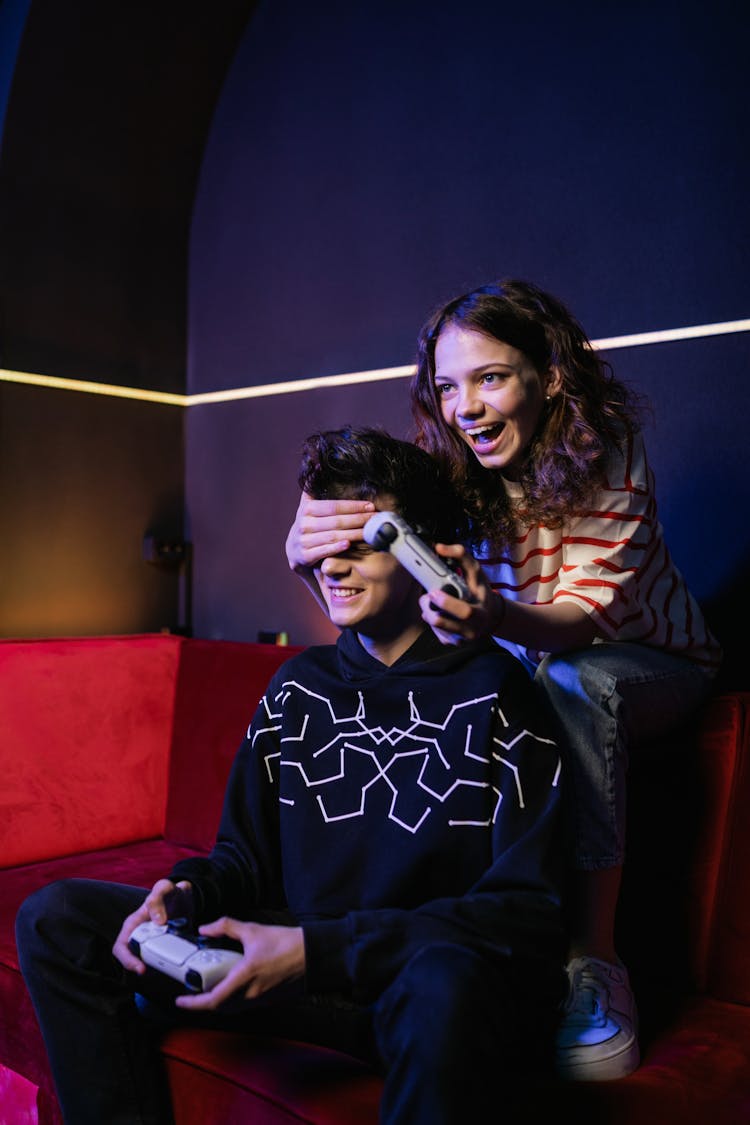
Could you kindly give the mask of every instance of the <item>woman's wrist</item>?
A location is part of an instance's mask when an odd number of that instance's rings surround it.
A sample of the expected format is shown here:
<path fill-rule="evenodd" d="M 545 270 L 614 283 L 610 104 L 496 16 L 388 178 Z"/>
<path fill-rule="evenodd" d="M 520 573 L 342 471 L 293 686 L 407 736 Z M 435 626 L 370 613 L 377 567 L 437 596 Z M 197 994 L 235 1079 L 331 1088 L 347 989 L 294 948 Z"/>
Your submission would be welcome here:
<path fill-rule="evenodd" d="M 507 602 L 503 595 L 494 592 L 492 602 L 492 628 L 493 634 L 499 633 L 504 622 L 507 612 Z"/>

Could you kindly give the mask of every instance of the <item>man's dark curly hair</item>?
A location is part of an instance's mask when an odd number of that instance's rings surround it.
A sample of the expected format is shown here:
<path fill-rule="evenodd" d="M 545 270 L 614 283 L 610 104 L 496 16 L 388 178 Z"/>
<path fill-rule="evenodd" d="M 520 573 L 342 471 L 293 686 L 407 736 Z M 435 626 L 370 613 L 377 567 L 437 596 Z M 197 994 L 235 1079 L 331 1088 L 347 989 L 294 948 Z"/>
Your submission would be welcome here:
<path fill-rule="evenodd" d="M 462 505 L 447 473 L 441 469 L 432 456 L 412 443 L 394 438 L 381 429 L 346 427 L 338 430 L 315 432 L 304 442 L 298 480 L 301 489 L 314 499 L 374 499 L 378 496 L 392 496 L 398 513 L 428 541 L 450 543 L 466 540 L 467 527 Z"/>
<path fill-rule="evenodd" d="M 429 318 L 419 336 L 416 374 L 411 381 L 411 400 L 416 443 L 433 454 L 450 473 L 471 518 L 473 543 L 486 537 L 498 544 L 507 543 L 518 530 L 518 524 L 557 526 L 586 507 L 605 480 L 608 455 L 639 425 L 636 396 L 613 376 L 610 366 L 596 352 L 581 327 L 561 301 L 528 282 L 508 280 L 473 290 L 447 303 Z M 546 403 L 520 472 L 524 498 L 520 508 L 511 510 L 500 473 L 482 467 L 467 445 L 444 422 L 435 386 L 435 348 L 440 334 L 448 325 L 478 332 L 521 350 L 542 376 L 554 365 L 561 374 L 561 390 Z"/>

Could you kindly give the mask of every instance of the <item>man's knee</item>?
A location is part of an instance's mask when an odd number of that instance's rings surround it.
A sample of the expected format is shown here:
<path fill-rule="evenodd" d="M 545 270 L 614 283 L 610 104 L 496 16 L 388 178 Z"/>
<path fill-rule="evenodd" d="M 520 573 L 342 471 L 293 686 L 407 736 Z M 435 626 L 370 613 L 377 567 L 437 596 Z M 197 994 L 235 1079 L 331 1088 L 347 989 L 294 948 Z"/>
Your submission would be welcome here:
<path fill-rule="evenodd" d="M 427 947 L 413 956 L 375 1007 L 375 1029 L 382 1046 L 400 1051 L 413 1050 L 437 1066 L 447 1052 L 455 1051 L 457 1040 L 471 1028 L 473 1034 L 482 1019 L 481 996 L 486 994 L 488 981 L 487 962 L 472 951 L 452 944 L 440 944 Z"/>
<path fill-rule="evenodd" d="M 103 951 L 108 955 L 124 919 L 142 898 L 142 892 L 136 888 L 79 878 L 71 878 L 50 883 L 32 894 L 21 904 L 16 919 L 16 940 L 21 966 L 33 959 L 50 956 L 54 959 L 72 959 L 75 963 L 91 962 Z"/>
<path fill-rule="evenodd" d="M 411 959 L 376 1005 L 374 1023 L 377 1045 L 386 1070 L 382 1105 L 385 1120 L 439 1122 L 494 1120 L 498 1099 L 500 1089 L 507 1105 L 521 1068 L 518 1064 L 519 1048 L 529 1054 L 529 1047 L 519 1022 L 518 968 L 509 962 L 490 960 L 466 948 L 448 943 L 427 947 Z"/>
<path fill-rule="evenodd" d="M 431 1010 L 450 1012 L 456 1008 L 471 1006 L 470 994 L 486 980 L 486 964 L 483 958 L 471 950 L 459 945 L 446 943 L 427 946 L 412 957 L 399 975 L 398 982 L 416 1005 L 427 1007 Z"/>
<path fill-rule="evenodd" d="M 29 895 L 20 906 L 16 918 L 16 936 L 19 953 L 23 952 L 39 933 L 43 922 L 59 918 L 65 913 L 66 907 L 68 879 L 48 884 Z"/>

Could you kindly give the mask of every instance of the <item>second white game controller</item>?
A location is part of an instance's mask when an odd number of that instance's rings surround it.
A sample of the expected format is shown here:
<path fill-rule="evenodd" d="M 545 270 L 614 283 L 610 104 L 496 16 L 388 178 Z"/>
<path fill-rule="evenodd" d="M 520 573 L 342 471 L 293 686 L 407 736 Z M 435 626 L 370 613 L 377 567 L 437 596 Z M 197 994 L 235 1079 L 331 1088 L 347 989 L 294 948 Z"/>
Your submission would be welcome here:
<path fill-rule="evenodd" d="M 364 528 L 364 540 L 377 550 L 390 551 L 413 577 L 428 591 L 438 589 L 465 601 L 474 601 L 473 597 L 464 579 L 451 568 L 446 560 L 437 555 L 417 534 L 402 517 L 392 511 L 378 511 L 368 520 Z"/>
<path fill-rule="evenodd" d="M 145 921 L 136 927 L 128 942 L 129 949 L 147 965 L 184 984 L 189 991 L 198 993 L 210 991 L 229 971 L 241 956 L 239 952 L 210 944 L 209 940 L 195 935 L 182 933 L 180 927 L 173 924 L 161 925 Z"/>

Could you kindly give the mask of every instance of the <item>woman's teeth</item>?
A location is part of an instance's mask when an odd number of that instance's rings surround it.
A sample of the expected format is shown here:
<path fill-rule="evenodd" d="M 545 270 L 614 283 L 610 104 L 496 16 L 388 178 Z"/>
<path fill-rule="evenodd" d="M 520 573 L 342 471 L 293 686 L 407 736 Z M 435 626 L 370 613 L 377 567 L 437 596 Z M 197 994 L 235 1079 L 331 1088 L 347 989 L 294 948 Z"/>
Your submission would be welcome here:
<path fill-rule="evenodd" d="M 473 442 L 478 445 L 485 444 L 495 440 L 503 428 L 503 422 L 488 426 L 480 427 L 467 431 Z"/>

